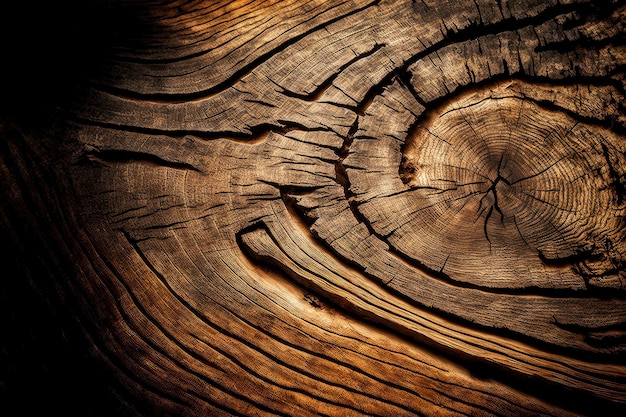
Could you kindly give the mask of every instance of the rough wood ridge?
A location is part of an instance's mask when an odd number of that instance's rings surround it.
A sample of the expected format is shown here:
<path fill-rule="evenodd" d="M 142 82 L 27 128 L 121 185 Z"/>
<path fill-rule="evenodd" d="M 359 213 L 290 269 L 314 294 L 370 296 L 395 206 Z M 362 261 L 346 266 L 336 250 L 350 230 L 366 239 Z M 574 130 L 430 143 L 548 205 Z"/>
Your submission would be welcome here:
<path fill-rule="evenodd" d="M 27 121 L 3 117 L 0 127 L 1 228 L 17 256 L 38 261 L 21 265 L 32 286 L 45 288 L 51 308 L 68 310 L 92 359 L 117 386 L 133 415 L 442 416 L 592 415 L 603 407 L 610 416 L 626 411 L 626 187 L 625 42 L 626 4 L 622 1 L 269 1 L 147 1 L 139 2 L 97 2 L 89 7 L 116 22 L 115 37 L 97 42 L 98 68 L 71 79 L 71 99 L 51 98 L 56 120 L 44 129 L 29 129 Z"/>

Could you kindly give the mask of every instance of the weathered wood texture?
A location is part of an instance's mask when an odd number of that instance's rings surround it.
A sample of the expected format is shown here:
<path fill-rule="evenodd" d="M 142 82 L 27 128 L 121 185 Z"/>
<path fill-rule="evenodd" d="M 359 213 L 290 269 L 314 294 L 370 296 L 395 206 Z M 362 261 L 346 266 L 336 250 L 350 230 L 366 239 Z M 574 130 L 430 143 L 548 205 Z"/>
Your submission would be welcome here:
<path fill-rule="evenodd" d="M 111 386 L 113 400 L 128 403 L 128 415 L 393 415 L 593 415 L 603 408 L 606 415 L 621 415 L 626 405 L 626 154 L 624 5 L 622 1 L 267 1 L 98 2 L 83 9 L 110 17 L 90 31 L 88 21 L 69 37 L 84 35 L 92 67 L 67 78 L 48 100 L 54 115 L 33 129 L 25 111 L 0 123 L 2 200 L 0 216 L 3 235 L 22 273 L 7 279 L 25 279 L 42 297 L 72 325 L 88 361 Z"/>

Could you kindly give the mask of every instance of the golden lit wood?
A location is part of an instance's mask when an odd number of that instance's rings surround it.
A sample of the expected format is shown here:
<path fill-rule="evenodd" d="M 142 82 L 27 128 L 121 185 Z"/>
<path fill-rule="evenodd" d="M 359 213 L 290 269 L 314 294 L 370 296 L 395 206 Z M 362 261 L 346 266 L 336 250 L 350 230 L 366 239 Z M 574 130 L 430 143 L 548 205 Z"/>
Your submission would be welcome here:
<path fill-rule="evenodd" d="M 54 289 L 49 300 L 69 307 L 93 358 L 105 374 L 117 380 L 135 415 L 377 415 L 382 416 L 587 415 L 602 407 L 617 415 L 626 405 L 626 120 L 624 116 L 624 4 L 618 3 L 485 2 L 350 1 L 222 2 L 201 1 L 162 3 L 146 1 L 132 7 L 111 2 L 109 7 L 128 17 L 128 23 L 108 45 L 98 68 L 75 80 L 72 99 L 53 104 L 56 123 L 44 129 L 29 129 L 26 122 L 5 116 L 0 126 L 3 145 L 0 163 L 4 203 L 0 211 L 3 231 L 19 253 L 39 255 L 50 274 L 33 280 Z"/>

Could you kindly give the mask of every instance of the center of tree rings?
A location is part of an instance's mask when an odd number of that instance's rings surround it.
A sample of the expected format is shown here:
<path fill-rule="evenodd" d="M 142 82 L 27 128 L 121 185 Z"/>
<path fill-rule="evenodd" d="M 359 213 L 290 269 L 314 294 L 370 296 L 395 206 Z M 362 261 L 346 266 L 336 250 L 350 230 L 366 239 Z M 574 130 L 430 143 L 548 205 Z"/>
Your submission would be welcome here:
<path fill-rule="evenodd" d="M 372 199 L 385 199 L 393 211 L 385 214 L 390 219 L 383 219 L 364 202 L 363 212 L 376 233 L 385 239 L 395 251 L 435 273 L 444 274 L 452 279 L 481 286 L 507 288 L 538 287 L 583 288 L 586 282 L 573 265 L 586 257 L 593 258 L 598 254 L 598 248 L 617 236 L 621 227 L 616 222 L 616 195 L 608 186 L 610 169 L 607 153 L 614 149 L 612 132 L 583 122 L 556 108 L 549 108 L 511 89 L 507 84 L 458 95 L 438 108 L 421 115 L 402 147 L 396 174 L 404 188 L 393 191 L 378 189 Z"/>

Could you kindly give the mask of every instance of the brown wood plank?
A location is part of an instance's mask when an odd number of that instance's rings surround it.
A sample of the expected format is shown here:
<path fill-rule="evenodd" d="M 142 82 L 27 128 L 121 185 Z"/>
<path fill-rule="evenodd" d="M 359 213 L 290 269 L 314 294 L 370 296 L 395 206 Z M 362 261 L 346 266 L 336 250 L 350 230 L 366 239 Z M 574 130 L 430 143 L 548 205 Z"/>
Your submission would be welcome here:
<path fill-rule="evenodd" d="M 33 42 L 17 39 L 7 58 L 30 69 L 9 72 L 13 85 L 0 112 L 0 240 L 8 247 L 1 260 L 12 269 L 1 289 L 8 332 L 1 356 L 3 393 L 14 406 L 25 393 L 45 401 L 20 405 L 25 415 L 46 407 L 68 415 L 183 416 L 202 415 L 361 416 L 598 415 L 622 415 L 626 407 L 626 228 L 625 6 L 623 2 L 557 1 L 235 1 L 111 2 L 67 3 L 50 19 L 34 19 L 31 31 L 44 47 L 58 43 L 59 54 L 35 50 L 25 62 L 13 53 L 31 51 Z M 59 329 L 55 340 L 65 362 L 51 367 L 55 354 L 29 354 L 21 344 L 55 339 L 46 328 Z M 62 405 L 76 389 L 92 392 L 93 406 Z M 30 332 L 24 311 L 49 317 Z M 41 369 L 53 369 L 46 383 L 27 388 Z M 74 381 L 60 383 L 62 364 L 74 365 Z M 66 26 L 61 34 L 45 39 L 56 18 Z M 62 15 L 76 9 L 76 22 Z"/>

